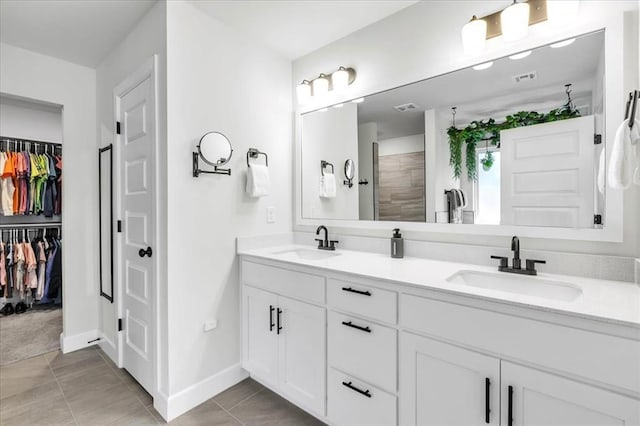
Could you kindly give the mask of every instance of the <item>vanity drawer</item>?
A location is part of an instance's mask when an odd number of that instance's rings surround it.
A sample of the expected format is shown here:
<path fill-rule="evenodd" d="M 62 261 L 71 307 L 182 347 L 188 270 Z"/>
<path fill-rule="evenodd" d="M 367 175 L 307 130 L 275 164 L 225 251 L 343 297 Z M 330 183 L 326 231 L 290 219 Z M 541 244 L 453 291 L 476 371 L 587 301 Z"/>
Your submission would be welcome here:
<path fill-rule="evenodd" d="M 329 311 L 328 318 L 328 364 L 336 368 L 354 375 L 386 390 L 395 391 L 397 386 L 397 331 L 393 329 L 358 318 L 352 317 Z"/>
<path fill-rule="evenodd" d="M 397 293 L 395 292 L 365 285 L 352 283 L 334 279 L 329 279 L 327 293 L 328 303 L 331 307 L 389 323 L 395 324 L 397 321 Z"/>
<path fill-rule="evenodd" d="M 325 302 L 325 277 L 280 268 L 256 263 L 244 260 L 242 263 L 242 280 L 244 284 L 264 289 L 293 298 L 305 300 L 321 304 Z"/>
<path fill-rule="evenodd" d="M 341 425 L 397 425 L 397 402 L 395 396 L 331 368 L 328 372 L 328 382 L 327 386 L 328 392 L 328 416 L 332 424 Z"/>

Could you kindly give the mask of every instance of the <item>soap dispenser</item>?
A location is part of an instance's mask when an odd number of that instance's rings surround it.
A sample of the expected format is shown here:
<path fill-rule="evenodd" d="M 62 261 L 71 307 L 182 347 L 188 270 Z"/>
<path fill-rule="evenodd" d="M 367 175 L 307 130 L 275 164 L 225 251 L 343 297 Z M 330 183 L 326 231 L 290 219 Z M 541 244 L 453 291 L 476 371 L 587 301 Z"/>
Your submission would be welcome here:
<path fill-rule="evenodd" d="M 394 228 L 393 231 L 393 235 L 391 239 L 391 258 L 404 258 L 404 241 L 400 232 L 400 228 Z"/>

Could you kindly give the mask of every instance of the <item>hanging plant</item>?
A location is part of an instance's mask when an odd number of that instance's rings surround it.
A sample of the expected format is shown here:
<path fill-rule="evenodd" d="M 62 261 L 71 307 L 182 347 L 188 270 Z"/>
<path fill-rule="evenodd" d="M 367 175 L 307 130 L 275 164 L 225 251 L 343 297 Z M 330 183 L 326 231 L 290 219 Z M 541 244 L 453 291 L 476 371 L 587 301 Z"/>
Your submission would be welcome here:
<path fill-rule="evenodd" d="M 493 165 L 494 161 L 493 152 L 489 150 L 485 151 L 485 156 L 481 159 L 481 163 L 484 171 L 489 171 Z"/>
<path fill-rule="evenodd" d="M 449 164 L 453 169 L 454 176 L 459 177 L 462 171 L 462 145 L 464 141 L 461 131 L 452 126 L 447 130 L 447 134 L 449 138 L 450 153 L 450 157 Z"/>

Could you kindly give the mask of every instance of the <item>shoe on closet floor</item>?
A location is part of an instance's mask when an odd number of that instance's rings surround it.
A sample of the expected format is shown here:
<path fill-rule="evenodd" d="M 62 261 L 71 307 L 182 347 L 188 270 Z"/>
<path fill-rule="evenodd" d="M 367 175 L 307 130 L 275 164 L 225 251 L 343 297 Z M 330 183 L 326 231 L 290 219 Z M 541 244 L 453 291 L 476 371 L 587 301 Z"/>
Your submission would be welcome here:
<path fill-rule="evenodd" d="M 15 313 L 18 314 L 20 314 L 26 312 L 27 308 L 26 304 L 23 302 L 18 302 L 16 305 L 15 309 Z"/>
<path fill-rule="evenodd" d="M 0 314 L 3 314 L 5 317 L 14 313 L 14 308 L 11 302 L 4 305 L 4 307 L 0 310 Z"/>

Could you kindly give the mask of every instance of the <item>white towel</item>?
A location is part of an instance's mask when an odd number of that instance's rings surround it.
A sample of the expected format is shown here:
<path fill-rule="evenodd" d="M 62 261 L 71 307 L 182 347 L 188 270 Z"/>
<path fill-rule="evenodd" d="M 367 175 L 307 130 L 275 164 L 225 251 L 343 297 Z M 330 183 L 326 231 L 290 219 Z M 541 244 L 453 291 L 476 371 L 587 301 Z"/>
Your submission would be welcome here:
<path fill-rule="evenodd" d="M 252 197 L 260 197 L 269 195 L 270 191 L 270 180 L 268 167 L 260 164 L 252 164 L 247 171 L 247 175 L 246 192 Z"/>
<path fill-rule="evenodd" d="M 326 173 L 322 177 L 321 175 L 320 181 L 319 196 L 323 198 L 336 198 L 336 183 L 334 174 L 324 172 Z"/>
<path fill-rule="evenodd" d="M 638 145 L 640 145 L 640 123 L 635 121 L 632 129 L 629 128 L 627 118 L 617 129 L 613 145 L 607 176 L 610 187 L 617 189 L 625 189 L 629 187 L 633 179 L 634 183 L 640 185 L 640 171 L 637 170 L 640 162 L 637 157 Z"/>

